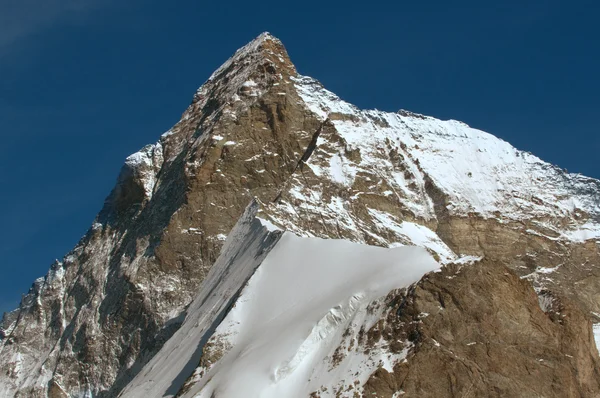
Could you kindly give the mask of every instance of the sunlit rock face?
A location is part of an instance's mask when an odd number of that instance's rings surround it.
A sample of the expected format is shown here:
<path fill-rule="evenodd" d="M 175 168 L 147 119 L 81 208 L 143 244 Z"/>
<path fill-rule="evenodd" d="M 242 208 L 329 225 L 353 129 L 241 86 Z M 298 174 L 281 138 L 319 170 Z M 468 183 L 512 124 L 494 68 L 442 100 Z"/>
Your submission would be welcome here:
<path fill-rule="evenodd" d="M 35 282 L 18 309 L 4 316 L 0 331 L 0 397 L 161 397 L 165 396 L 234 397 L 245 389 L 263 397 L 528 396 L 594 396 L 600 393 L 600 381 L 592 324 L 600 322 L 600 182 L 556 167 L 493 136 L 456 121 L 443 121 L 406 111 L 394 113 L 358 109 L 325 89 L 318 81 L 297 73 L 280 40 L 263 33 L 220 67 L 196 93 L 180 121 L 154 143 L 127 158 L 115 186 L 94 223 L 76 247 Z M 236 355 L 262 359 L 264 367 L 258 370 L 233 365 Z M 276 322 L 279 313 L 293 314 L 296 321 Z M 259 298 L 262 291 L 272 292 L 272 306 Z M 279 263 L 287 272 L 280 278 L 274 278 Z M 256 326 L 243 309 L 263 320 Z M 260 344 L 264 335 L 273 337 L 273 344 Z M 296 338 L 289 341 L 277 338 L 288 332 Z"/>

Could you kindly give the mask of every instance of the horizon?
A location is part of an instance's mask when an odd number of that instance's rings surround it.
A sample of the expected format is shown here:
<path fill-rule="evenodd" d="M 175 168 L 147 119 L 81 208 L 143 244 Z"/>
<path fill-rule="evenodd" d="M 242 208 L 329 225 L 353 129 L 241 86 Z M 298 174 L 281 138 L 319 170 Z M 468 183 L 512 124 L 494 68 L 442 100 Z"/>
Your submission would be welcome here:
<path fill-rule="evenodd" d="M 241 46 L 267 31 L 282 41 L 300 74 L 314 77 L 340 98 L 363 109 L 378 109 L 393 112 L 404 109 L 445 120 L 454 119 L 492 134 L 559 167 L 595 178 L 600 177 L 594 156 L 600 146 L 595 120 L 600 84 L 595 74 L 600 62 L 595 53 L 593 14 L 594 3 L 583 1 L 575 5 L 553 0 L 540 7 L 505 4 L 500 12 L 467 1 L 463 7 L 452 8 L 442 2 L 432 11 L 432 4 L 393 5 L 375 14 L 371 9 L 324 9 L 324 16 L 345 17 L 345 25 L 328 21 L 315 22 L 312 30 L 303 29 L 312 14 L 303 8 L 293 15 L 261 5 L 254 11 L 242 2 L 237 7 L 248 12 L 232 17 L 222 5 L 199 6 L 187 0 L 174 9 L 158 2 L 118 4 L 113 0 L 89 0 L 77 6 L 53 0 L 37 15 L 27 15 L 28 1 L 3 13 L 0 70 L 0 129 L 3 141 L 0 179 L 6 191 L 2 198 L 2 215 L 5 222 L 0 253 L 5 261 L 0 282 L 0 313 L 14 309 L 35 279 L 44 276 L 55 258 L 61 259 L 87 231 L 114 184 L 126 156 L 155 141 L 177 121 L 200 84 Z M 218 15 L 203 26 L 195 24 L 204 13 Z M 257 31 L 253 17 L 265 24 Z M 369 22 L 372 13 L 383 22 Z M 356 30 L 351 22 L 367 24 Z M 197 36 L 212 38 L 198 44 Z M 583 7 L 589 11 L 583 16 L 577 14 Z M 160 25 L 170 36 L 155 30 Z M 190 51 L 201 46 L 206 51 Z M 7 6 L 0 0 L 0 10 Z"/>

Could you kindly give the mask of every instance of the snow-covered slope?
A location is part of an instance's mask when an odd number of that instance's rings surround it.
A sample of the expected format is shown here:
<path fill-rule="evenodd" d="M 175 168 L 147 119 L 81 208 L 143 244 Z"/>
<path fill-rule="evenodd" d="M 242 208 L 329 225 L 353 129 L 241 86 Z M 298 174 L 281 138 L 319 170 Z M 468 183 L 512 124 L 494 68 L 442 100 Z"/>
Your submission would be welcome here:
<path fill-rule="evenodd" d="M 395 355 L 387 350 L 384 343 L 377 354 L 366 355 L 359 345 L 349 348 L 347 353 L 336 357 L 336 352 L 345 340 L 356 337 L 361 328 L 371 329 L 380 317 L 382 311 L 368 310 L 372 302 L 385 296 L 392 290 L 408 286 L 439 266 L 423 248 L 409 247 L 390 249 L 362 245 L 341 240 L 324 240 L 316 238 L 301 238 L 287 232 L 263 262 L 242 293 L 235 306 L 217 329 L 211 339 L 222 348 L 222 357 L 209 367 L 200 369 L 195 375 L 201 379 L 196 383 L 192 380 L 184 397 L 210 397 L 217 392 L 221 396 L 240 398 L 249 396 L 264 397 L 278 397 L 307 396 L 314 391 L 325 390 L 333 397 L 337 390 L 349 391 L 364 383 L 369 375 L 382 364 L 391 370 L 395 364 L 404 359 L 405 351 Z"/>
<path fill-rule="evenodd" d="M 534 232 L 547 236 L 577 242 L 600 238 L 600 181 L 577 174 L 571 174 L 527 152 L 520 151 L 501 139 L 454 120 L 445 121 L 405 111 L 390 113 L 373 110 L 363 111 L 337 97 L 311 78 L 298 76 L 294 81 L 299 94 L 308 108 L 324 122 L 332 125 L 335 134 L 319 134 L 314 151 L 304 163 L 313 175 L 348 191 L 352 200 L 357 200 L 362 195 L 380 194 L 389 197 L 396 204 L 397 210 L 405 210 L 411 217 L 426 223 L 444 216 L 493 218 L 502 221 L 531 221 Z M 348 199 L 334 198 L 323 203 L 322 184 L 307 184 L 304 176 L 294 181 L 290 190 L 292 197 L 306 209 L 331 215 L 350 226 L 357 223 L 348 210 Z M 283 204 L 279 210 L 288 220 L 294 212 Z M 287 223 L 282 219 L 281 224 L 293 229 L 297 222 Z M 381 222 L 381 218 L 374 214 L 374 218 Z"/>
<path fill-rule="evenodd" d="M 182 397 L 301 397 L 320 390 L 324 391 L 321 396 L 335 396 L 335 391 L 359 391 L 369 376 L 382 365 L 390 370 L 405 357 L 407 350 L 391 353 L 385 341 L 375 341 L 377 347 L 368 352 L 360 342 L 340 351 L 344 343 L 357 339 L 361 330 L 370 330 L 381 317 L 381 309 L 373 306 L 373 302 L 386 296 L 390 291 L 408 286 L 439 266 L 423 248 L 407 247 L 388 249 L 363 245 L 341 240 L 325 240 L 317 238 L 304 238 L 288 233 L 272 248 L 238 297 L 235 292 L 241 281 L 248 277 L 248 268 L 243 265 L 244 258 L 255 260 L 256 248 L 237 246 L 237 258 L 231 261 L 231 242 L 241 237 L 235 229 L 222 255 L 213 268 L 218 271 L 227 261 L 233 271 L 226 277 L 208 277 L 198 297 L 188 311 L 189 315 L 182 327 L 147 366 L 151 371 L 141 373 L 123 393 L 124 397 L 155 397 L 172 396 L 177 393 L 190 361 L 200 362 L 200 357 L 191 355 L 198 348 L 204 359 L 184 388 Z M 212 297 L 231 297 L 235 304 L 222 321 L 217 317 L 227 308 L 219 307 L 216 311 L 206 297 L 210 291 Z M 207 330 L 211 324 L 218 325 L 214 331 Z"/>

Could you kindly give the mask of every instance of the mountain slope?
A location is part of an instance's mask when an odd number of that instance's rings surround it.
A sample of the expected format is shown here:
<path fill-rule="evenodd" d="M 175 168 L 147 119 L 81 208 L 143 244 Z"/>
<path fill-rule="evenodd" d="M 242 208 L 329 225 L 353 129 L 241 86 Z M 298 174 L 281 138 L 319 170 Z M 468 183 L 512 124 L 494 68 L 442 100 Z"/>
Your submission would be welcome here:
<path fill-rule="evenodd" d="M 210 383 L 201 377 L 211 367 L 228 369 L 208 354 L 226 326 L 228 304 L 243 305 L 235 296 L 256 269 L 269 268 L 268 258 L 281 246 L 274 241 L 261 249 L 258 243 L 282 229 L 307 238 L 332 238 L 385 247 L 412 245 L 424 247 L 444 268 L 424 290 L 448 293 L 457 309 L 455 318 L 447 319 L 444 311 L 415 313 L 423 304 L 400 282 L 360 303 L 377 309 L 371 322 L 346 329 L 358 342 L 356 350 L 396 353 L 409 350 L 381 368 L 376 363 L 351 383 L 355 393 L 389 397 L 402 391 L 443 397 L 444 385 L 421 387 L 428 372 L 440 373 L 461 385 L 447 395 L 510 393 L 506 379 L 528 386 L 533 356 L 553 357 L 552 372 L 538 370 L 539 386 L 532 385 L 532 393 L 578 396 L 598 393 L 597 359 L 590 322 L 600 322 L 600 282 L 598 242 L 600 238 L 600 181 L 567 173 L 490 135 L 455 121 L 442 121 L 404 111 L 393 113 L 359 110 L 323 88 L 317 81 L 297 73 L 280 41 L 266 33 L 241 49 L 202 85 L 179 123 L 152 145 L 127 158 L 116 186 L 91 229 L 73 251 L 35 283 L 18 310 L 4 317 L 0 356 L 0 396 L 141 396 L 140 391 L 176 395 L 183 384 L 189 394 Z M 484 344 L 511 344 L 519 327 L 537 329 L 542 336 L 524 343 L 532 354 L 513 357 L 527 372 L 507 372 L 514 363 L 499 362 L 493 371 L 502 378 L 490 378 L 488 351 L 469 349 L 461 355 L 472 364 L 464 369 L 422 366 L 432 358 L 447 363 L 435 350 L 457 352 L 457 336 L 444 334 L 439 327 L 466 319 L 495 324 L 501 332 L 497 334 L 485 324 L 474 325 Z M 494 294 L 512 297 L 511 313 L 529 312 L 510 323 L 500 318 Z M 490 284 L 506 273 L 512 278 L 504 289 L 480 288 L 474 297 L 463 290 Z M 415 302 L 410 321 L 396 310 L 396 320 L 388 309 L 399 303 Z M 346 394 L 320 388 L 339 380 L 332 376 L 312 392 L 318 396 Z M 168 364 L 169 374 L 155 391 L 156 381 L 157 364 Z M 556 379 L 557 372 L 565 375 L 563 386 L 541 387 L 543 382 Z M 471 388 L 465 375 L 477 368 L 482 375 Z M 464 267 L 468 278 L 446 274 L 454 265 Z M 174 347 L 197 347 L 183 357 L 173 357 Z M 205 325 L 195 333 L 183 333 L 201 317 Z M 481 296 L 481 307 L 471 308 L 460 303 Z M 201 299 L 211 292 L 220 296 L 218 306 Z M 230 263 L 247 265 L 233 267 L 227 278 L 216 278 Z M 439 335 L 434 345 L 418 336 Z M 230 235 L 223 251 L 222 245 L 237 221 L 235 239 Z M 326 348 L 341 355 L 333 339 Z M 312 358 L 315 369 L 323 358 Z M 240 347 L 229 343 L 232 354 Z"/>
<path fill-rule="evenodd" d="M 325 240 L 314 238 L 301 238 L 285 232 L 280 240 L 268 249 L 260 248 L 261 257 L 251 248 L 244 247 L 242 251 L 228 250 L 239 255 L 232 262 L 226 248 L 212 270 L 218 270 L 221 264 L 227 264 L 231 271 L 227 284 L 243 274 L 245 284 L 238 297 L 219 285 L 224 279 L 208 278 L 201 287 L 200 294 L 189 308 L 189 315 L 182 327 L 124 391 L 122 396 L 174 396 L 183 386 L 186 379 L 179 376 L 195 370 L 193 380 L 187 380 L 184 396 L 194 396 L 202 389 L 201 397 L 216 394 L 229 397 L 260 396 L 307 396 L 324 383 L 340 381 L 344 375 L 362 371 L 365 379 L 378 367 L 378 357 L 357 352 L 353 361 L 347 361 L 347 368 L 334 376 L 328 374 L 328 362 L 315 367 L 319 357 L 331 356 L 345 333 L 356 323 L 364 323 L 369 329 L 380 314 L 368 308 L 372 301 L 386 294 L 393 288 L 407 286 L 417 281 L 425 273 L 440 267 L 424 249 L 411 247 L 387 249 L 362 245 L 342 240 Z M 219 292 L 214 297 L 232 297 L 233 307 L 222 317 L 214 315 L 222 311 L 205 310 L 207 292 Z M 229 244 L 250 236 L 254 240 L 263 241 L 262 233 L 243 233 L 238 225 L 227 240 Z M 241 262 L 248 257 L 256 261 L 253 274 L 250 279 Z M 201 357 L 190 358 L 191 348 L 202 347 Z M 251 218 L 256 225 L 262 225 L 257 218 Z M 380 357 L 386 358 L 385 350 L 381 350 Z M 195 369 L 200 361 L 205 365 Z M 210 331 L 208 325 L 217 325 Z M 196 386 L 195 377 L 201 382 Z"/>
<path fill-rule="evenodd" d="M 114 189 L 92 227 L 74 250 L 52 268 L 46 277 L 38 280 L 17 311 L 4 318 L 4 337 L 0 348 L 2 376 L 0 386 L 3 395 L 44 396 L 50 391 L 77 396 L 114 396 L 181 324 L 181 316 L 214 262 L 227 235 L 254 196 L 267 202 L 276 196 L 278 188 L 297 165 L 295 154 L 307 147 L 310 137 L 303 131 L 315 129 L 320 124 L 295 105 L 294 91 L 283 83 L 294 70 L 281 43 L 264 35 L 239 51 L 204 84 L 179 122 L 155 144 L 147 147 L 127 159 Z M 243 143 L 243 150 L 231 156 L 230 150 L 233 143 Z M 264 153 L 270 154 L 250 162 L 246 159 Z M 267 167 L 270 173 L 256 172 Z"/>

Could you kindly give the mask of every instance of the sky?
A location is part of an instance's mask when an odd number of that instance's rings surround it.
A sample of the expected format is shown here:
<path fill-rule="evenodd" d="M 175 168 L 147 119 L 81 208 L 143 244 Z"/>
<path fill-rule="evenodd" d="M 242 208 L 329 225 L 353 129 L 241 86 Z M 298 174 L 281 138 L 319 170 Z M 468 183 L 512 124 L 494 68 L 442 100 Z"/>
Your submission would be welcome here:
<path fill-rule="evenodd" d="M 14 308 L 35 279 L 45 274 L 52 262 L 67 253 L 85 233 L 113 186 L 125 157 L 152 142 L 177 122 L 195 91 L 235 50 L 266 30 L 282 40 L 300 73 L 316 78 L 340 97 L 360 107 L 392 111 L 404 109 L 445 119 L 456 119 L 500 137 L 517 147 L 574 172 L 600 178 L 597 156 L 600 145 L 598 130 L 600 51 L 600 3 L 593 1 L 508 1 L 492 3 L 476 1 L 409 1 L 329 2 L 306 0 L 301 2 L 232 0 L 227 2 L 129 0 L 0 0 L 0 220 L 0 313 Z"/>

